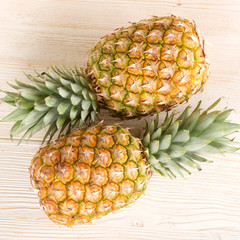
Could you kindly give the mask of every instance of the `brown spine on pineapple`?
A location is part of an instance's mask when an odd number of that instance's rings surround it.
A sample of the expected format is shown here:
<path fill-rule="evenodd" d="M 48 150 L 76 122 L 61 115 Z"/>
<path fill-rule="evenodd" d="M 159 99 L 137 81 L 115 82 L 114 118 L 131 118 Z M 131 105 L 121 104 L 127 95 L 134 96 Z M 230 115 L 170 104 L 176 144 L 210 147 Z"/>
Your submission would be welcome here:
<path fill-rule="evenodd" d="M 126 28 L 121 28 L 112 33 L 102 38 L 91 51 L 89 55 L 87 71 L 98 94 L 98 99 L 102 106 L 109 108 L 114 115 L 126 117 L 135 117 L 161 111 L 170 108 L 187 100 L 192 95 L 201 90 L 209 75 L 209 66 L 194 23 L 182 18 L 171 16 L 169 17 L 154 17 L 148 20 L 143 20 Z"/>
<path fill-rule="evenodd" d="M 142 145 L 140 141 L 132 136 L 129 132 L 119 126 L 109 125 L 99 125 L 92 127 L 78 130 L 55 141 L 40 149 L 33 159 L 29 170 L 33 186 L 39 190 L 40 203 L 42 208 L 52 221 L 61 224 L 69 226 L 88 222 L 95 218 L 99 218 L 111 212 L 115 211 L 132 203 L 145 191 L 151 172 L 142 151 Z"/>

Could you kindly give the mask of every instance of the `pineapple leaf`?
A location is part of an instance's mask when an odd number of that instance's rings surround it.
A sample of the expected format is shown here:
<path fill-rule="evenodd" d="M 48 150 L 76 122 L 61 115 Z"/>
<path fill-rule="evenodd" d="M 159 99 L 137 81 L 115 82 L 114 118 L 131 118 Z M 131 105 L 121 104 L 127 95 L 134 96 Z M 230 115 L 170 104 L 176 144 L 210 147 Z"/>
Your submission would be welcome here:
<path fill-rule="evenodd" d="M 81 111 L 81 120 L 84 121 L 87 117 L 89 113 L 89 111 L 88 110 L 85 110 Z"/>
<path fill-rule="evenodd" d="M 65 99 L 69 99 L 70 98 L 72 94 L 71 91 L 70 91 L 63 87 L 60 87 L 57 89 L 60 96 Z"/>
<path fill-rule="evenodd" d="M 27 136 L 28 135 L 29 135 L 34 126 L 33 124 L 33 126 L 27 129 L 20 139 L 18 143 L 18 145 L 22 143 L 22 142 Z"/>
<path fill-rule="evenodd" d="M 168 151 L 169 156 L 171 156 L 171 158 L 177 158 L 183 156 L 187 151 L 188 150 L 180 146 L 173 144 L 172 144 L 168 150 L 167 153 Z"/>
<path fill-rule="evenodd" d="M 188 142 L 184 144 L 184 148 L 188 150 L 189 151 L 194 151 L 198 150 L 203 147 L 207 145 L 211 142 L 211 140 L 203 139 L 196 137 L 191 137 L 189 141 Z"/>
<path fill-rule="evenodd" d="M 21 88 L 23 89 L 19 89 L 19 91 L 22 97 L 28 100 L 33 101 L 39 101 L 42 97 L 39 92 L 35 90 L 35 91 L 31 89 L 32 90 L 25 88 Z"/>
<path fill-rule="evenodd" d="M 4 96 L 6 97 L 0 98 L 1 101 L 8 102 L 14 102 L 16 98 L 17 97 L 12 97 L 8 95 Z"/>
<path fill-rule="evenodd" d="M 191 132 L 194 128 L 198 121 L 200 115 L 200 111 L 197 110 L 192 113 L 181 127 L 181 129 L 186 129 L 190 131 Z"/>
<path fill-rule="evenodd" d="M 6 94 L 6 95 L 3 99 L 2 97 L 2 101 L 4 101 L 4 98 L 7 97 L 7 101 L 14 101 L 17 97 L 18 99 L 19 93 L 10 92 L 1 90 L 0 91 Z"/>
<path fill-rule="evenodd" d="M 71 89 L 71 86 L 72 82 L 68 80 L 71 80 L 69 79 L 67 80 L 61 77 L 59 79 L 62 85 L 68 89 Z"/>
<path fill-rule="evenodd" d="M 159 141 L 158 140 L 154 140 L 150 143 L 149 150 L 151 154 L 153 154 L 158 152 L 159 146 Z"/>
<path fill-rule="evenodd" d="M 20 87 L 11 83 L 7 82 L 7 84 L 11 87 L 16 90 L 20 89 Z"/>
<path fill-rule="evenodd" d="M 74 118 L 75 120 L 77 116 L 79 111 L 78 110 L 75 106 L 72 106 L 70 112 L 70 118 L 73 122 Z"/>
<path fill-rule="evenodd" d="M 46 114 L 45 112 L 41 112 L 34 110 L 32 110 L 32 111 L 28 113 L 28 114 L 23 120 L 21 124 L 22 125 L 28 125 L 32 123 L 36 123 L 38 121 Z"/>
<path fill-rule="evenodd" d="M 150 163 L 151 167 L 153 170 L 154 171 L 158 172 L 159 174 L 163 176 L 167 176 L 168 175 L 166 169 L 167 168 L 164 168 L 160 163 L 159 165 L 159 160 L 157 159 L 152 155 L 150 155 L 148 162 Z"/>
<path fill-rule="evenodd" d="M 180 130 L 175 136 L 173 140 L 171 141 L 174 143 L 187 143 L 185 142 L 189 141 L 190 137 L 190 134 L 188 130 Z"/>
<path fill-rule="evenodd" d="M 28 115 L 29 111 L 28 109 L 22 109 L 18 108 L 12 112 L 0 121 L 6 122 L 9 121 L 15 121 L 22 120 Z"/>
<path fill-rule="evenodd" d="M 69 125 L 70 128 L 72 126 L 68 123 L 70 122 L 66 120 L 68 119 L 65 119 L 63 124 L 62 125 L 61 127 L 60 125 L 56 127 L 58 127 L 58 129 L 60 129 L 58 136 L 58 139 L 60 137 L 62 132 L 65 130 L 68 125 Z"/>
<path fill-rule="evenodd" d="M 210 145 L 207 145 L 195 151 L 190 151 L 188 152 L 193 152 L 197 154 L 203 155 L 207 154 L 206 155 L 212 154 L 216 154 L 221 153 L 221 150 Z"/>
<path fill-rule="evenodd" d="M 90 98 L 88 94 L 88 90 L 86 88 L 82 90 L 82 96 L 83 96 L 85 100 L 90 100 Z"/>
<path fill-rule="evenodd" d="M 65 114 L 68 109 L 70 106 L 70 102 L 69 101 L 65 101 L 63 102 L 62 102 L 58 105 L 57 110 L 60 115 L 61 115 Z"/>
<path fill-rule="evenodd" d="M 149 131 L 144 137 L 142 141 L 144 146 L 148 146 L 150 142 L 151 137 Z"/>
<path fill-rule="evenodd" d="M 48 129 L 45 134 L 42 141 L 43 144 L 49 135 L 51 136 L 52 134 L 50 134 L 54 132 L 53 136 L 54 135 L 57 130 L 56 124 L 54 121 L 48 128 Z M 50 137 L 49 142 L 51 139 Z M 56 131 L 55 130 L 56 128 Z"/>
<path fill-rule="evenodd" d="M 61 86 L 58 84 L 56 84 L 49 80 L 46 80 L 45 83 L 46 87 L 52 92 L 58 94 L 58 90 L 57 89 Z"/>
<path fill-rule="evenodd" d="M 29 138 L 31 138 L 36 132 L 40 131 L 43 127 L 43 119 L 41 119 L 41 120 L 37 122 L 37 124 L 32 127 L 29 134 Z"/>
<path fill-rule="evenodd" d="M 183 172 L 182 174 L 183 167 L 172 160 L 166 164 L 165 167 L 167 167 L 169 171 L 170 172 L 171 172 L 172 177 L 170 178 L 176 178 L 176 175 L 172 172 L 175 172 L 182 177 L 184 177 Z"/>
<path fill-rule="evenodd" d="M 43 112 L 47 112 L 48 111 L 50 107 L 46 105 L 43 101 L 39 102 L 35 102 L 34 104 L 34 108 L 36 111 Z"/>
<path fill-rule="evenodd" d="M 10 133 L 11 136 L 14 137 L 26 130 L 30 129 L 30 128 L 36 124 L 36 122 L 33 122 L 27 125 L 21 125 L 21 123 L 13 126 Z"/>
<path fill-rule="evenodd" d="M 28 88 L 34 90 L 35 90 L 35 87 L 31 85 L 27 84 L 24 83 L 17 80 L 15 80 L 15 81 L 20 88 Z"/>
<path fill-rule="evenodd" d="M 165 166 L 167 174 L 164 176 L 167 176 L 172 179 L 175 179 L 177 176 L 171 171 L 172 167 L 171 165 L 169 169 L 167 166 Z M 181 173 L 178 175 L 182 176 Z"/>
<path fill-rule="evenodd" d="M 240 142 L 233 141 L 235 140 L 233 139 L 229 139 L 225 137 L 221 138 L 219 138 L 213 142 L 216 142 L 228 145 L 229 146 L 235 147 L 236 148 L 240 148 Z"/>
<path fill-rule="evenodd" d="M 27 101 L 24 99 L 19 98 L 21 99 L 16 99 L 16 106 L 20 109 L 25 109 L 29 110 L 33 109 L 34 105 L 34 102 L 28 101 Z"/>
<path fill-rule="evenodd" d="M 187 106 L 180 116 L 178 117 L 176 121 L 180 121 L 180 127 L 184 124 L 189 115 L 189 110 L 190 106 Z"/>
<path fill-rule="evenodd" d="M 44 83 L 41 82 L 34 79 L 32 82 L 35 88 L 40 92 L 47 96 L 52 94 L 52 90 L 51 92 L 44 84 Z"/>
<path fill-rule="evenodd" d="M 171 143 L 171 139 L 172 139 L 171 135 L 166 135 L 162 137 L 158 148 L 160 149 L 158 150 L 166 150 L 170 147 Z"/>
<path fill-rule="evenodd" d="M 12 127 L 10 133 L 10 137 L 13 142 L 13 137 L 12 132 L 15 132 L 18 128 L 19 130 L 19 128 L 21 124 L 21 120 L 17 120 L 19 121 L 16 121 L 14 125 Z"/>
<path fill-rule="evenodd" d="M 201 138 L 212 140 L 226 136 L 231 134 L 239 130 L 240 130 L 240 124 L 230 123 L 226 122 L 218 123 L 220 122 L 215 122 L 210 126 L 202 133 L 198 136 Z"/>
<path fill-rule="evenodd" d="M 178 161 L 183 164 L 191 168 L 194 168 L 200 171 L 201 170 L 202 170 L 201 166 L 192 159 L 189 158 L 185 156 L 182 156 L 178 158 Z"/>
<path fill-rule="evenodd" d="M 172 138 L 174 138 L 178 131 L 180 125 L 180 121 L 175 121 L 174 123 L 170 125 L 170 127 L 166 130 L 165 134 L 170 134 Z"/>
<path fill-rule="evenodd" d="M 80 94 L 83 88 L 83 87 L 76 83 L 71 83 L 71 88 L 74 93 L 78 95 L 79 94 Z"/>
<path fill-rule="evenodd" d="M 206 109 L 203 113 L 203 115 L 207 114 L 207 113 L 218 105 L 221 100 L 221 98 L 218 99 Z"/>
<path fill-rule="evenodd" d="M 155 128 L 155 124 L 154 121 L 151 121 L 150 125 L 149 123 L 149 129 L 148 130 L 151 135 L 153 133 Z"/>
<path fill-rule="evenodd" d="M 49 136 L 49 140 L 47 141 L 51 141 L 53 137 L 57 131 L 58 129 L 55 123 L 54 127 L 50 132 Z M 60 133 L 59 132 L 59 134 L 60 134 Z"/>
<path fill-rule="evenodd" d="M 201 170 L 201 166 L 196 162 L 212 162 L 204 157 L 204 155 L 219 154 L 226 152 L 234 152 L 240 149 L 240 143 L 234 141 L 234 139 L 229 139 L 228 136 L 240 130 L 240 124 L 234 123 L 226 120 L 232 111 L 232 109 L 225 109 L 221 111 L 210 111 L 220 102 L 220 98 L 203 112 L 200 110 L 201 100 L 189 116 L 190 106 L 187 106 L 181 115 L 175 121 L 173 112 L 169 117 L 166 113 L 166 118 L 162 125 L 159 126 L 159 119 L 158 115 L 151 123 L 147 123 L 145 130 L 143 132 L 142 139 L 145 155 L 151 166 L 151 168 L 162 175 L 175 178 L 177 174 L 184 177 L 184 173 L 191 174 L 191 168 Z M 165 171 L 162 170 L 164 167 Z"/>
<path fill-rule="evenodd" d="M 190 175 L 191 173 L 189 170 L 184 167 L 181 163 L 183 163 L 178 159 L 180 158 L 175 158 L 171 161 L 173 162 L 179 167 L 179 171 L 181 171 L 181 174 L 183 170 L 184 172 Z M 183 177 L 184 177 L 184 174 L 180 175 Z"/>
<path fill-rule="evenodd" d="M 81 104 L 82 106 L 83 111 L 84 110 L 88 110 L 91 106 L 91 102 L 86 100 L 83 100 Z"/>
<path fill-rule="evenodd" d="M 159 128 L 158 129 L 154 131 L 151 137 L 151 140 L 159 139 L 161 136 L 162 130 L 163 129 Z"/>
<path fill-rule="evenodd" d="M 17 107 L 15 102 L 13 101 L 8 101 L 3 98 L 0 98 L 0 100 L 1 100 L 8 104 L 12 106 Z"/>
<path fill-rule="evenodd" d="M 222 152 L 234 152 L 240 149 L 240 148 L 233 147 L 225 144 L 213 141 L 210 145 L 213 147 L 218 149 Z"/>
<path fill-rule="evenodd" d="M 46 114 L 43 119 L 43 123 L 45 127 L 46 126 L 53 122 L 54 121 L 58 118 L 58 114 L 56 109 L 54 108 L 53 108 L 49 110 Z"/>
<path fill-rule="evenodd" d="M 158 112 L 154 120 L 154 124 L 155 126 L 159 126 L 159 114 Z M 167 114 L 166 115 L 167 117 Z"/>
<path fill-rule="evenodd" d="M 200 162 L 212 162 L 210 161 L 205 158 L 200 156 L 193 153 L 187 152 L 189 153 L 185 154 L 185 157 L 187 157 L 192 160 L 192 159 Z"/>
<path fill-rule="evenodd" d="M 193 133 L 191 133 L 195 136 L 199 136 L 201 132 L 202 132 L 207 128 L 214 122 L 217 117 L 218 112 L 214 111 L 216 112 L 212 112 L 208 114 L 203 115 L 202 113 L 201 116 L 199 118 L 197 125 L 194 129 Z"/>
<path fill-rule="evenodd" d="M 93 112 L 92 110 L 90 114 L 91 118 L 91 122 L 90 120 L 91 123 L 94 122 L 96 115 L 96 111 L 94 109 Z"/>
<path fill-rule="evenodd" d="M 220 113 L 219 113 L 216 119 L 216 122 L 224 122 L 229 116 L 233 110 L 234 109 L 228 109 L 224 111 Z"/>
<path fill-rule="evenodd" d="M 159 153 L 158 151 L 157 158 L 159 161 L 159 162 L 164 163 L 166 163 L 170 161 L 171 159 L 171 158 L 166 152 L 160 151 Z"/>
<path fill-rule="evenodd" d="M 64 122 L 65 124 L 66 118 L 65 116 L 59 116 L 56 123 L 58 128 L 61 128 L 59 127 L 63 126 Z"/>
<path fill-rule="evenodd" d="M 80 104 L 82 100 L 82 98 L 74 94 L 70 97 L 72 98 L 70 99 L 73 106 L 77 106 L 80 105 Z"/>
<path fill-rule="evenodd" d="M 62 103 L 62 99 L 56 96 L 52 95 L 49 96 L 44 99 L 45 103 L 48 107 L 54 107 L 59 105 L 60 103 L 61 101 Z"/>
<path fill-rule="evenodd" d="M 171 124 L 173 120 L 174 114 L 176 113 L 173 112 L 164 122 L 162 125 L 162 130 L 163 132 L 167 130 L 165 129 L 169 129 L 168 128 Z"/>

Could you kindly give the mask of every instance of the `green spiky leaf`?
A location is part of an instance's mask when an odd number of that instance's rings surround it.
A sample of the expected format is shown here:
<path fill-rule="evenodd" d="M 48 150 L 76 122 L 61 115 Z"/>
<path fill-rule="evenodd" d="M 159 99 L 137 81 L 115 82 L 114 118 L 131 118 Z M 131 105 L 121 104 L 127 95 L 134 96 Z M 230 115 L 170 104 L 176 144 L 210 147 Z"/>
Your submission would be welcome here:
<path fill-rule="evenodd" d="M 172 126 L 168 126 L 170 127 L 166 130 L 166 134 L 170 134 L 172 138 L 174 138 L 178 131 L 180 125 L 180 121 L 176 121 L 172 124 L 170 125 Z"/>
<path fill-rule="evenodd" d="M 159 145 L 159 150 L 166 150 L 170 147 L 171 143 L 171 139 L 172 139 L 171 135 L 166 135 L 162 137 L 161 140 L 160 144 Z"/>
<path fill-rule="evenodd" d="M 28 100 L 33 101 L 37 101 L 41 99 L 42 97 L 38 91 L 34 91 L 29 89 L 22 88 L 24 89 L 19 89 L 19 91 L 22 97 Z"/>
<path fill-rule="evenodd" d="M 178 143 L 182 144 L 188 142 L 190 138 L 190 132 L 187 130 L 180 130 L 175 136 L 173 140 L 171 141 L 174 143 Z"/>
<path fill-rule="evenodd" d="M 67 101 L 63 101 L 65 102 L 62 102 L 58 105 L 57 110 L 60 115 L 61 115 L 65 114 L 69 107 L 70 107 L 70 103 Z"/>
<path fill-rule="evenodd" d="M 10 136 L 15 136 L 24 131 L 23 138 L 28 136 L 31 137 L 38 131 L 44 127 L 48 127 L 44 140 L 47 136 L 51 139 L 60 127 L 59 134 L 68 126 L 68 132 L 72 125 L 79 123 L 80 126 L 87 121 L 93 122 L 98 109 L 98 107 L 96 94 L 91 86 L 91 81 L 89 80 L 87 75 L 76 69 L 72 70 L 73 69 L 68 70 L 64 68 L 53 67 L 48 71 L 40 74 L 36 72 L 36 76 L 25 74 L 31 84 L 21 82 L 16 80 L 16 85 L 10 84 L 17 92 L 3 92 L 7 95 L 1 100 L 18 108 L 17 109 L 4 118 L 3 121 L 15 121 L 17 122 L 12 131 Z"/>
<path fill-rule="evenodd" d="M 63 101 L 60 97 L 52 95 L 49 96 L 44 99 L 45 103 L 48 107 L 55 107 L 59 105 L 59 103 Z"/>
<path fill-rule="evenodd" d="M 159 141 L 158 140 L 154 140 L 150 143 L 149 148 L 149 150 L 151 154 L 157 153 L 159 149 Z"/>
<path fill-rule="evenodd" d="M 28 114 L 23 120 L 21 124 L 22 125 L 28 125 L 32 123 L 34 123 L 40 120 L 45 114 L 45 112 L 41 112 L 34 110 L 32 110 L 32 111 L 28 113 Z"/>
<path fill-rule="evenodd" d="M 173 158 L 177 158 L 182 156 L 187 152 L 187 148 L 186 150 L 185 148 L 178 145 L 172 144 L 169 149 L 168 152 L 169 155 Z"/>
<path fill-rule="evenodd" d="M 144 148 L 145 155 L 152 169 L 153 170 L 160 174 L 174 178 L 178 175 L 183 176 L 191 173 L 191 168 L 201 170 L 201 166 L 196 162 L 212 162 L 203 156 L 204 155 L 217 154 L 225 152 L 234 152 L 240 149 L 240 143 L 236 142 L 232 139 L 228 138 L 228 136 L 240 130 L 240 124 L 232 123 L 227 119 L 232 110 L 226 109 L 219 111 L 210 111 L 220 102 L 220 98 L 203 112 L 200 109 L 201 103 L 200 101 L 190 115 L 189 112 L 190 106 L 187 106 L 181 115 L 174 121 L 174 113 L 169 116 L 167 113 L 163 124 L 159 125 L 159 116 L 157 115 L 155 119 L 149 123 L 146 122 L 146 126 L 141 137 Z"/>
<path fill-rule="evenodd" d="M 28 115 L 29 111 L 28 109 L 23 109 L 19 108 L 15 110 L 8 115 L 0 121 L 8 122 L 6 121 L 16 121 L 26 119 L 24 118 Z"/>
<path fill-rule="evenodd" d="M 16 98 L 15 104 L 16 102 L 16 106 L 20 109 L 26 109 L 31 110 L 33 107 L 34 106 L 34 102 L 28 101 L 24 99 L 19 99 L 17 100 Z"/>
<path fill-rule="evenodd" d="M 203 147 L 207 145 L 211 142 L 211 140 L 203 139 L 196 137 L 191 137 L 188 142 L 184 144 L 184 148 L 188 150 L 189 151 L 194 151 L 198 150 Z"/>
<path fill-rule="evenodd" d="M 240 130 L 240 125 L 238 124 L 225 122 L 219 123 L 221 122 L 214 122 L 211 126 L 207 128 L 204 132 L 199 135 L 200 139 L 201 138 L 212 140 L 216 140 L 215 139 L 223 137 L 231 134 L 239 130 Z"/>
<path fill-rule="evenodd" d="M 163 129 L 159 128 L 158 129 L 154 131 L 151 137 L 151 140 L 159 139 L 161 136 L 162 130 Z"/>

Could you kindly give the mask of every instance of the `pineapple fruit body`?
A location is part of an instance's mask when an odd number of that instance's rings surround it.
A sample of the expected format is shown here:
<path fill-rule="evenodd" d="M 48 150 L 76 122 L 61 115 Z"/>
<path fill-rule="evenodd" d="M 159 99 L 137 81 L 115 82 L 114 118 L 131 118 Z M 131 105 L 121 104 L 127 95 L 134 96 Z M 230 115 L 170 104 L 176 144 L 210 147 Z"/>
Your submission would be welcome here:
<path fill-rule="evenodd" d="M 111 212 L 115 211 L 132 203 L 145 191 L 151 172 L 141 150 L 142 146 L 140 141 L 132 136 L 127 130 L 115 125 L 98 125 L 96 126 L 75 131 L 40 149 L 33 159 L 29 170 L 33 186 L 39 190 L 40 205 L 45 212 L 53 222 L 69 226 L 88 222 L 95 218 L 99 218 Z"/>
<path fill-rule="evenodd" d="M 88 68 L 87 70 L 91 77 L 100 100 L 115 115 L 125 117 L 135 117 L 161 111 L 181 103 L 200 90 L 208 78 L 209 72 L 209 66 L 194 23 L 182 18 L 173 16 L 167 17 L 154 17 L 151 19 L 139 21 L 126 28 L 121 28 L 112 33 L 105 36 L 96 44 L 90 52 L 88 60 Z"/>

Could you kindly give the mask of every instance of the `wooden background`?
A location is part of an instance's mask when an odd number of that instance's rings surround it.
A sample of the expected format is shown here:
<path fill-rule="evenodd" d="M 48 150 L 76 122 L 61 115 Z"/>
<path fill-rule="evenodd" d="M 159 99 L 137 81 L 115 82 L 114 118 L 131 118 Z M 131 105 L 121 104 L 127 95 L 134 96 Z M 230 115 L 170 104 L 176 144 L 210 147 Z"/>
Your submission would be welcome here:
<path fill-rule="evenodd" d="M 203 99 L 206 106 L 220 96 L 224 96 L 221 106 L 228 106 L 237 110 L 231 115 L 232 120 L 240 122 L 239 92 L 240 88 L 240 1 L 222 0 L 190 0 L 186 1 L 180 0 L 122 0 L 110 1 L 94 0 L 90 1 L 72 0 L 0 0 L 0 89 L 9 90 L 7 81 L 11 82 L 16 78 L 20 80 L 25 80 L 23 72 L 33 73 L 33 68 L 39 71 L 45 70 L 48 65 L 85 66 L 86 58 L 89 50 L 100 37 L 121 26 L 127 26 L 129 21 L 136 21 L 156 15 L 163 15 L 174 14 L 195 20 L 206 41 L 206 51 L 211 63 L 211 75 L 204 92 L 191 98 L 190 103 L 194 105 L 199 99 Z M 0 122 L 0 240 L 17 239 L 92 239 L 106 239 L 153 240 L 157 239 L 170 240 L 240 240 L 240 153 L 214 157 L 214 164 L 203 165 L 203 170 L 183 179 L 172 180 L 154 175 L 151 180 L 145 195 L 138 200 L 135 205 L 91 224 L 67 228 L 54 225 L 39 208 L 37 195 L 32 189 L 29 182 L 28 168 L 32 157 L 39 147 L 44 131 L 40 132 L 30 141 L 18 146 L 9 140 L 9 130 L 13 124 Z M 14 109 L 1 101 L 0 106 L 0 119 Z M 125 121 L 123 125 L 133 127 L 133 132 L 143 125 L 143 120 L 137 121 Z M 105 111 L 100 115 L 108 122 L 112 122 Z M 181 105 L 178 110 L 184 109 Z"/>

